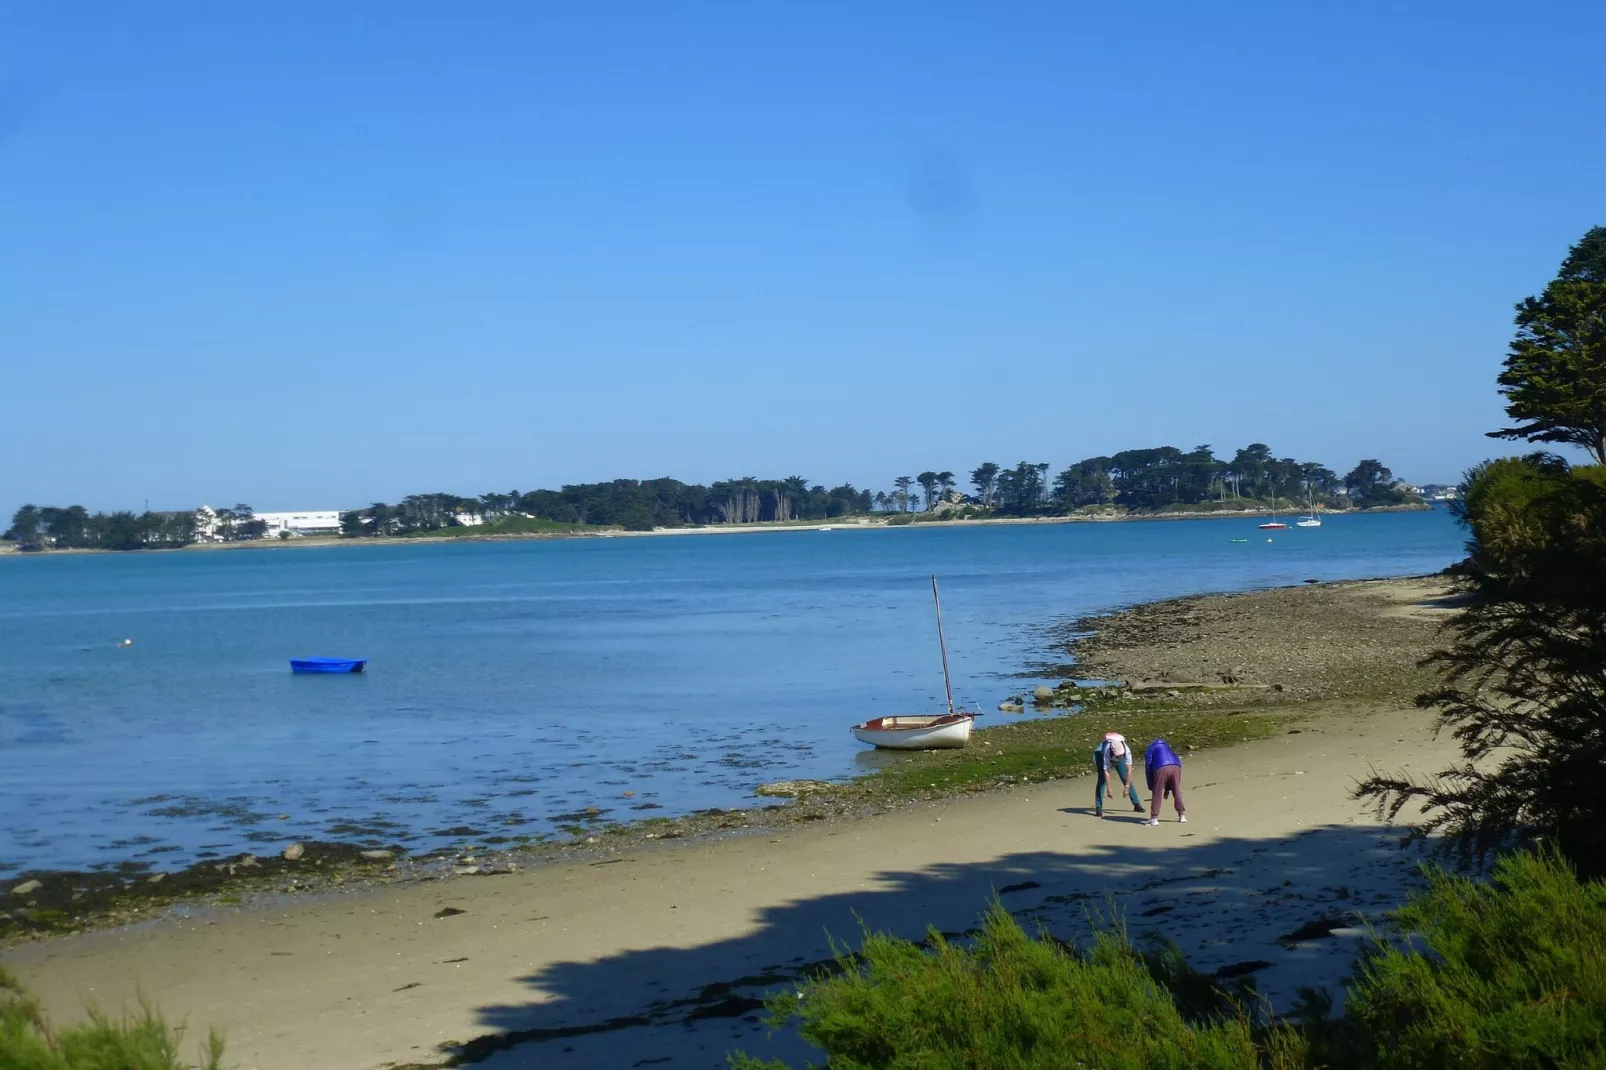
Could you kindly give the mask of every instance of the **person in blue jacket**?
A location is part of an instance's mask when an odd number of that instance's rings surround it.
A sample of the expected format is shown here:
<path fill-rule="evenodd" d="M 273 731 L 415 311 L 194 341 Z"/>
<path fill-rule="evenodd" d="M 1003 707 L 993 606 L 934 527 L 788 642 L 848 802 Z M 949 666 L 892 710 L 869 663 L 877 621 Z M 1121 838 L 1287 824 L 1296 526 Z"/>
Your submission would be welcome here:
<path fill-rule="evenodd" d="M 1187 822 L 1185 805 L 1182 796 L 1182 762 L 1165 739 L 1159 738 L 1150 743 L 1146 749 L 1144 758 L 1146 780 L 1151 794 L 1149 826 L 1159 825 L 1159 815 L 1165 796 L 1171 795 L 1180 822 Z"/>
<path fill-rule="evenodd" d="M 1124 736 L 1116 732 L 1108 732 L 1092 755 L 1096 773 L 1095 800 L 1095 812 L 1097 817 L 1103 817 L 1103 805 L 1106 798 L 1114 799 L 1114 795 L 1110 785 L 1110 775 L 1113 771 L 1119 779 L 1135 811 L 1141 813 L 1143 808 L 1131 778 L 1134 755 Z"/>

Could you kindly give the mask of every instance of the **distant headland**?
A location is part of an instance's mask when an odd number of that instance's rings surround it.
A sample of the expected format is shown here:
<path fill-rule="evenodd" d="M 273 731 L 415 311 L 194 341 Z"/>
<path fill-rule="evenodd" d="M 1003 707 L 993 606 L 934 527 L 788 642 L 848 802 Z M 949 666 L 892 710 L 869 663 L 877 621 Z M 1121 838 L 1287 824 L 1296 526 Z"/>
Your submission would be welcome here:
<path fill-rule="evenodd" d="M 1267 445 L 1255 442 L 1223 460 L 1206 444 L 1188 452 L 1167 445 L 1078 460 L 1050 479 L 1050 464 L 1023 461 L 1010 468 L 986 461 L 969 472 L 968 492 L 948 470 L 897 476 L 886 491 L 813 484 L 799 475 L 780 479 L 739 478 L 702 485 L 666 478 L 565 485 L 559 490 L 489 492 L 471 498 L 441 491 L 410 495 L 395 504 L 375 502 L 361 508 L 259 513 L 246 504 L 184 511 L 90 513 L 84 506 L 21 506 L 0 539 L 0 549 L 19 552 L 170 549 L 191 546 L 323 544 L 339 540 L 521 538 L 655 532 L 776 529 L 825 524 L 877 526 L 940 522 L 1104 521 L 1142 518 L 1419 508 L 1429 499 L 1454 499 L 1453 486 L 1406 484 L 1376 459 L 1364 459 L 1342 477 L 1321 463 L 1276 457 Z"/>

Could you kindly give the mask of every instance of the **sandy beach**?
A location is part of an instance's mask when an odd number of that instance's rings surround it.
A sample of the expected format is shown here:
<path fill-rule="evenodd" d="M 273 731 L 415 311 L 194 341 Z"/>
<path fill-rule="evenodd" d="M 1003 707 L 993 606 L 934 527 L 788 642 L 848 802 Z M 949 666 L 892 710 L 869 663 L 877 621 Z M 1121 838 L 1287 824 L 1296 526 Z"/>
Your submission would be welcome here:
<path fill-rule="evenodd" d="M 1139 815 L 1113 808 L 1102 822 L 1090 813 L 1091 780 L 1071 779 L 917 803 L 887 812 L 767 830 L 717 842 L 639 843 L 605 857 L 547 863 L 504 875 L 450 878 L 232 907 L 198 907 L 135 926 L 20 944 L 2 956 L 59 1019 L 76 1015 L 86 998 L 114 1008 L 143 994 L 196 1029 L 221 1028 L 241 1068 L 434 1066 L 456 1053 L 496 1067 L 721 1067 L 733 1047 L 802 1062 L 809 1054 L 794 1036 L 767 1037 L 756 1001 L 831 954 L 832 941 L 853 942 L 861 923 L 917 937 L 927 926 L 963 933 L 995 892 L 1016 915 L 1068 936 L 1084 929 L 1089 908 L 1118 909 L 1135 933 L 1153 932 L 1176 941 L 1200 969 L 1252 976 L 1274 1005 L 1285 1005 L 1299 985 L 1336 985 L 1350 964 L 1365 923 L 1402 901 L 1421 855 L 1349 796 L 1352 785 L 1374 767 L 1425 773 L 1444 767 L 1455 749 L 1395 693 L 1346 702 L 1330 692 L 1301 706 L 1301 719 L 1273 738 L 1185 756 L 1189 823 L 1144 827 Z M 1408 664 L 1444 612 L 1439 584 L 1351 585 L 1350 605 L 1412 630 L 1392 660 Z M 1125 654 L 1133 663 L 1175 644 L 1166 638 Z"/>

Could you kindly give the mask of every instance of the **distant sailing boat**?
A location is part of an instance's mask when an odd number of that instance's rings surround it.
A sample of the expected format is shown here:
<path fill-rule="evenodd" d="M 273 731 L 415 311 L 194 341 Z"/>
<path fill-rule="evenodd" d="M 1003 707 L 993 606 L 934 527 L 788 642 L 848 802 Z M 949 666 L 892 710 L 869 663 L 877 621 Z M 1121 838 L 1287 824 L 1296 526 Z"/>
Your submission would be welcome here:
<path fill-rule="evenodd" d="M 1307 528 L 1316 528 L 1321 526 L 1322 522 L 1316 512 L 1313 494 L 1307 487 L 1308 508 L 1307 515 L 1296 522 L 1296 527 Z"/>
<path fill-rule="evenodd" d="M 1258 525 L 1261 530 L 1287 530 L 1287 524 L 1280 522 L 1276 519 L 1277 498 L 1274 491 L 1272 500 L 1271 511 L 1271 521 Z"/>

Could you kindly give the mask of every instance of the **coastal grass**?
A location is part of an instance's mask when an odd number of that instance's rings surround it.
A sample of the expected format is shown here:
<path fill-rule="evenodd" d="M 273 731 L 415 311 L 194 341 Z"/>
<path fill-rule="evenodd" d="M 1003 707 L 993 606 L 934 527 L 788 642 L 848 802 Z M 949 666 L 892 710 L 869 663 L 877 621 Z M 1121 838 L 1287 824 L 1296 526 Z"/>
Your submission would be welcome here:
<path fill-rule="evenodd" d="M 185 1033 L 184 1025 L 170 1023 L 151 1005 L 142 1001 L 138 1011 L 113 1016 L 91 1006 L 86 1023 L 54 1028 L 38 1003 L 7 970 L 0 966 L 0 1070 L 223 1070 L 224 1039 L 214 1030 L 198 1046 L 198 1059 L 193 1062 L 181 1055 Z"/>
<path fill-rule="evenodd" d="M 1429 887 L 1392 916 L 1395 928 L 1411 935 L 1407 944 L 1379 942 L 1357 967 L 1345 1008 L 1367 1065 L 1393 1070 L 1454 1066 L 1477 1070 L 1606 1066 L 1606 882 L 1579 880 L 1571 866 L 1552 848 L 1501 857 L 1487 882 L 1428 868 Z"/>
<path fill-rule="evenodd" d="M 800 992 L 784 991 L 770 1002 L 772 1026 L 799 1019 L 801 1036 L 828 1053 L 830 1067 L 920 1070 L 930 1067 L 988 1067 L 1042 1070 L 1087 1066 L 1125 1070 L 1203 1068 L 1207 1070 L 1288 1070 L 1307 1065 L 1300 1034 L 1285 1025 L 1261 1028 L 1241 1005 L 1189 1019 L 1118 925 L 1099 931 L 1086 951 L 1046 937 L 1032 939 L 996 900 L 969 946 L 951 943 L 933 929 L 923 944 L 867 932 L 860 951 L 840 956 L 834 976 L 820 976 Z M 735 1070 L 787 1070 L 782 1062 L 760 1062 L 737 1052 L 730 1060 Z"/>
<path fill-rule="evenodd" d="M 1171 945 L 1133 946 L 1118 919 L 1098 926 L 1088 947 L 1072 946 L 1045 932 L 1030 937 L 995 898 L 972 940 L 952 943 L 933 930 L 922 943 L 867 931 L 857 951 L 841 950 L 833 967 L 816 969 L 803 984 L 775 994 L 769 1002 L 772 1028 L 795 1023 L 804 1038 L 824 1051 L 831 1068 L 901 1070 L 934 1067 L 1089 1068 L 1216 1067 L 1238 1070 L 1440 1070 L 1596 1070 L 1606 1064 L 1606 883 L 1584 880 L 1552 849 L 1505 855 L 1484 882 L 1425 867 L 1429 885 L 1391 917 L 1392 935 L 1380 931 L 1362 952 L 1346 986 L 1345 1016 L 1331 1019 L 1332 993 L 1307 990 L 1291 1015 L 1275 1018 L 1249 987 L 1198 974 Z M 736 1070 L 787 1070 L 781 1061 L 759 1062 L 737 1051 L 730 1059 Z"/>
<path fill-rule="evenodd" d="M 846 788 L 875 795 L 908 796 L 946 795 L 984 790 L 1004 784 L 1037 782 L 1083 775 L 1092 772 L 1091 752 L 1109 730 L 1121 731 L 1139 750 L 1151 739 L 1163 737 L 1186 759 L 1188 752 L 1269 738 L 1286 730 L 1296 715 L 1286 711 L 1196 711 L 1164 704 L 1135 709 L 1098 710 L 1064 716 L 1035 718 L 974 731 L 969 747 L 959 750 L 911 752 L 893 765 L 857 780 Z"/>

